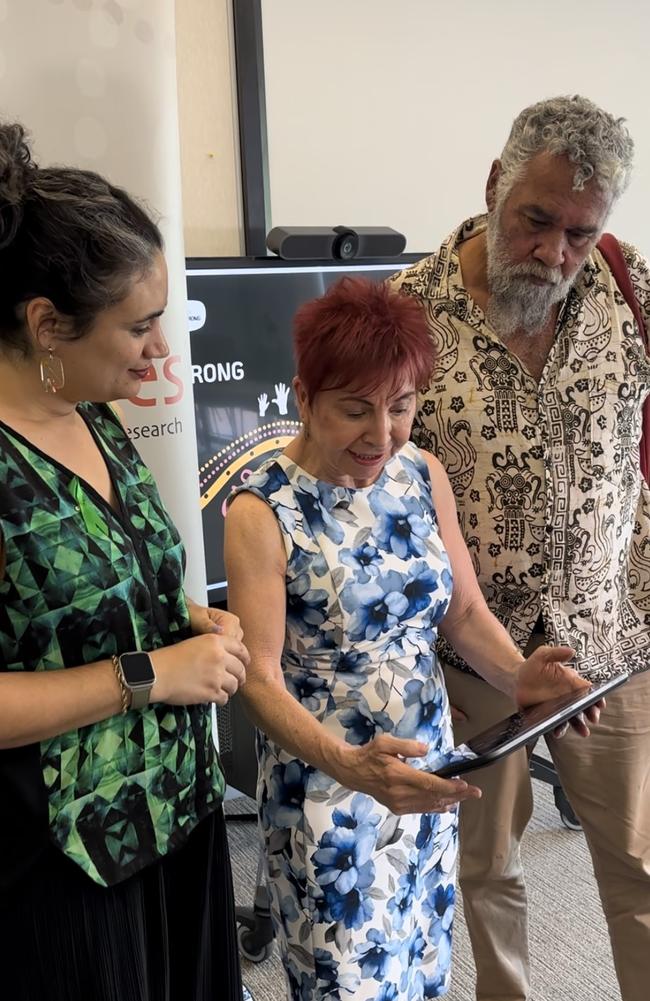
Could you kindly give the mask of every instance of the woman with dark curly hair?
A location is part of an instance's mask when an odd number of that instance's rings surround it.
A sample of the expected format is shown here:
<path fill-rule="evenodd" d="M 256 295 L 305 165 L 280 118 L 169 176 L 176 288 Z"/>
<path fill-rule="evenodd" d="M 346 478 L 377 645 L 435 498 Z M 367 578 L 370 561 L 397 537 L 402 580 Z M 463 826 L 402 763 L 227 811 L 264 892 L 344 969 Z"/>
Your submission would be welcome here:
<path fill-rule="evenodd" d="M 169 353 L 159 322 L 168 298 L 161 234 L 148 216 L 127 194 L 94 173 L 66 168 L 37 168 L 19 125 L 0 126 L 0 779 L 0 927 L 3 997 L 24 1001 L 238 1001 L 241 995 L 228 856 L 221 803 L 225 783 L 212 740 L 210 702 L 224 704 L 244 680 L 248 657 L 235 616 L 219 616 L 188 600 L 183 591 L 184 549 L 150 475 L 133 447 L 111 401 L 136 395 L 153 362 Z"/>

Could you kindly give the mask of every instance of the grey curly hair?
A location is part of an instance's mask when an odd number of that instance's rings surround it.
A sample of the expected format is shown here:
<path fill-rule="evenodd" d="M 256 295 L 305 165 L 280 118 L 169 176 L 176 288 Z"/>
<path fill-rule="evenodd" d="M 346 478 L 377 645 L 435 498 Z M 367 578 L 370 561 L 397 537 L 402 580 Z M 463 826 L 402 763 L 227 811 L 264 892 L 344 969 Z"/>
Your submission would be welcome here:
<path fill-rule="evenodd" d="M 577 95 L 572 97 L 563 96 L 541 101 L 523 110 L 516 118 L 500 158 L 502 169 L 496 191 L 497 201 L 501 201 L 521 175 L 527 162 L 538 153 L 547 152 L 556 155 L 565 155 L 575 166 L 573 184 L 574 190 L 581 190 L 592 177 L 601 188 L 611 191 L 613 202 L 622 194 L 629 182 L 632 168 L 634 144 L 622 118 L 615 118 L 584 97 Z"/>

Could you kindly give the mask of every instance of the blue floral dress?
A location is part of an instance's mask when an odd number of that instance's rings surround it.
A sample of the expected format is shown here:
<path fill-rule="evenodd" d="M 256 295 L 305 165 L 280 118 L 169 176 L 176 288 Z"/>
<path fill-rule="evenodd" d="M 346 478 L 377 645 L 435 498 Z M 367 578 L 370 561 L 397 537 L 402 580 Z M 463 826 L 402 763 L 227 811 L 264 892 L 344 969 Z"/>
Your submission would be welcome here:
<path fill-rule="evenodd" d="M 282 663 L 287 688 L 329 731 L 353 745 L 361 745 L 380 733 L 425 741 L 430 749 L 425 763 L 430 766 L 447 757 L 453 745 L 447 694 L 435 654 L 436 627 L 449 604 L 452 582 L 449 563 L 438 532 L 427 466 L 416 448 L 409 443 L 388 462 L 378 480 L 368 488 L 350 489 L 317 480 L 282 454 L 271 459 L 247 480 L 246 488 L 264 499 L 275 511 L 287 550 L 287 627 Z M 456 853 L 457 813 L 396 816 L 368 795 L 347 790 L 320 771 L 300 761 L 260 734 L 258 798 L 276 933 L 293 1001 L 352 998 L 358 1001 L 418 1000 L 439 997 L 448 988 Z"/>

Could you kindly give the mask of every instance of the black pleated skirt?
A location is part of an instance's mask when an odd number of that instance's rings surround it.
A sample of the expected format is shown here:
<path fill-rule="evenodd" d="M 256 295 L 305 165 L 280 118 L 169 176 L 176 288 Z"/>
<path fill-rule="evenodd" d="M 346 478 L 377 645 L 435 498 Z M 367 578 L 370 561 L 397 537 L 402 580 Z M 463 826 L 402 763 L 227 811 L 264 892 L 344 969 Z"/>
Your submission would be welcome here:
<path fill-rule="evenodd" d="M 223 814 L 220 809 L 199 824 L 183 847 L 115 887 L 104 888 L 91 881 L 78 867 L 52 847 L 25 880 L 0 897 L 0 996 L 7 1001 L 242 1001 L 229 855 Z"/>

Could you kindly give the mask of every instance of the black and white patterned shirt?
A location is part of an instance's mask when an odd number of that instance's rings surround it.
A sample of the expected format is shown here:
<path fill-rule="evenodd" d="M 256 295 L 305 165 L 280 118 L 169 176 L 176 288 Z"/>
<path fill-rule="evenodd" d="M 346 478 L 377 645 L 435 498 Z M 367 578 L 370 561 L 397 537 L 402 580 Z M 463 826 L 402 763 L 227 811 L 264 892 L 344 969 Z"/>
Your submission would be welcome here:
<path fill-rule="evenodd" d="M 650 492 L 640 473 L 639 454 L 643 401 L 650 390 L 650 364 L 641 335 L 602 255 L 594 248 L 563 305 L 554 342 L 539 382 L 501 341 L 463 285 L 457 246 L 486 226 L 485 216 L 467 220 L 433 255 L 392 277 L 390 284 L 423 303 L 438 357 L 430 388 L 420 397 L 413 435 L 417 444 L 435 454 L 447 469 L 457 503 L 461 525 L 486 602 L 522 649 L 541 614 L 549 641 L 575 648 L 578 670 L 592 679 L 605 678 L 625 667 L 637 671 L 650 663 Z M 633 247 L 622 245 L 638 301 L 650 326 L 650 267 Z M 448 647 L 442 655 L 463 667 Z"/>

